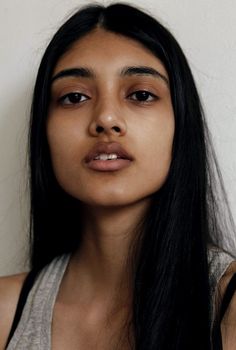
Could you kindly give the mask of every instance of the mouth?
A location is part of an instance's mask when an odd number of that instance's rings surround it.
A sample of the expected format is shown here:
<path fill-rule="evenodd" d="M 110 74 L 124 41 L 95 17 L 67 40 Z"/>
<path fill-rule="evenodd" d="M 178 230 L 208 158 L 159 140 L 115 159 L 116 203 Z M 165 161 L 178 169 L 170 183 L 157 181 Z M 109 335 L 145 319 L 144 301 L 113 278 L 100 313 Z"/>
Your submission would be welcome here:
<path fill-rule="evenodd" d="M 101 160 L 105 161 L 110 160 L 108 161 L 112 160 L 121 159 L 126 159 L 121 157 L 118 154 L 114 153 L 109 154 L 103 153 L 102 153 L 98 155 L 93 159 L 96 160 Z"/>
<path fill-rule="evenodd" d="M 115 171 L 123 169 L 129 166 L 133 160 L 133 158 L 119 143 L 115 142 L 105 143 L 107 142 L 98 142 L 92 149 L 85 158 L 85 163 L 88 168 L 97 171 L 104 171 L 102 172 L 111 171 Z"/>

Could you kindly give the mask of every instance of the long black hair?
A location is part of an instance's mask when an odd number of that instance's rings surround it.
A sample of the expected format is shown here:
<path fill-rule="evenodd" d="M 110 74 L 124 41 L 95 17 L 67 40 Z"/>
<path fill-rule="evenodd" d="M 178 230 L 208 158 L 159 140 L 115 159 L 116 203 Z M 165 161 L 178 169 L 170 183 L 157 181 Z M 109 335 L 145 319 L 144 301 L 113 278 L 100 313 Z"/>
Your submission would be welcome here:
<path fill-rule="evenodd" d="M 80 243 L 80 235 L 82 220 L 79 216 L 80 202 L 63 191 L 58 184 L 53 173 L 46 133 L 46 123 L 50 98 L 50 86 L 53 71 L 58 60 L 72 45 L 76 41 L 98 27 L 136 40 L 162 61 L 168 73 L 175 120 L 175 131 L 171 166 L 165 183 L 161 189 L 152 196 L 152 204 L 142 223 L 142 228 L 134 245 L 133 254 L 134 265 L 132 323 L 135 346 L 135 350 L 161 350 L 210 349 L 210 303 L 209 268 L 207 257 L 208 245 L 220 245 L 222 238 L 222 217 L 219 218 L 219 204 L 214 187 L 215 183 L 221 184 L 221 180 L 200 101 L 191 71 L 182 50 L 170 32 L 151 16 L 129 5 L 118 3 L 106 7 L 99 5 L 89 5 L 79 10 L 62 25 L 50 42 L 40 64 L 33 97 L 29 143 L 31 178 L 31 268 L 39 271 L 56 256 L 77 249 Z"/>

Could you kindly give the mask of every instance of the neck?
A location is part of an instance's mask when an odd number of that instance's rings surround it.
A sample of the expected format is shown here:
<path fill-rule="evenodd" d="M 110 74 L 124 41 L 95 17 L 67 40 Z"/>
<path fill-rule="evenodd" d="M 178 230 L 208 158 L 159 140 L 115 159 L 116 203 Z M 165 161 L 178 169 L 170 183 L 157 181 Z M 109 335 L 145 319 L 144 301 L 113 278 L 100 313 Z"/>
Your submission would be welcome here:
<path fill-rule="evenodd" d="M 108 294 L 113 296 L 119 294 L 120 296 L 130 290 L 131 276 L 131 265 L 128 259 L 131 245 L 138 233 L 138 227 L 149 205 L 149 201 L 144 203 L 138 203 L 132 207 L 114 208 L 97 208 L 86 207 L 84 213 L 84 229 L 82 243 L 79 250 L 73 258 L 73 263 L 80 281 L 80 286 L 87 286 L 87 290 L 90 289 L 94 293 L 102 295 Z"/>

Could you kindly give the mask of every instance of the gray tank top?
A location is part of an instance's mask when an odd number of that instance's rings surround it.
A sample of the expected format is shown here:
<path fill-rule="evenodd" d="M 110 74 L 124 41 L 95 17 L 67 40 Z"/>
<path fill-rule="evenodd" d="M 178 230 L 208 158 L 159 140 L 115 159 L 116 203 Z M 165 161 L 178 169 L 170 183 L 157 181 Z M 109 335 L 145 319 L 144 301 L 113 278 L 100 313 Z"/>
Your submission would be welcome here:
<path fill-rule="evenodd" d="M 52 317 L 54 305 L 63 276 L 69 261 L 70 255 L 64 255 L 55 259 L 47 266 L 42 270 L 35 282 L 28 296 L 20 321 L 10 342 L 6 350 L 51 350 L 51 331 Z M 210 265 L 210 280 L 212 299 L 213 299 L 216 287 L 219 280 L 222 276 L 231 262 L 235 260 L 235 258 L 225 252 L 212 248 L 209 251 L 208 257 Z M 214 309 L 212 306 L 212 312 L 214 315 Z"/>
<path fill-rule="evenodd" d="M 51 350 L 51 328 L 53 308 L 60 285 L 63 276 L 69 261 L 69 255 L 64 255 L 55 259 L 47 266 L 42 270 L 35 282 L 28 296 L 20 321 L 8 346 L 7 345 L 7 350 Z"/>

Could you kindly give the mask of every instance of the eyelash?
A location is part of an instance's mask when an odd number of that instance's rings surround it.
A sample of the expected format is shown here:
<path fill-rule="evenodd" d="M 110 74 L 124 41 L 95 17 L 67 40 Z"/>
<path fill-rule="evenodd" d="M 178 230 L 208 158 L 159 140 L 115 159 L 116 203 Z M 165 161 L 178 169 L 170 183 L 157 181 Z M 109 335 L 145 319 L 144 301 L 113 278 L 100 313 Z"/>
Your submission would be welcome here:
<path fill-rule="evenodd" d="M 146 104 L 154 101 L 159 99 L 159 97 L 152 93 L 146 90 L 138 90 L 133 92 L 126 97 L 131 100 L 132 100 L 137 103 Z M 67 94 L 59 98 L 59 104 L 66 106 L 67 105 L 68 106 L 76 104 L 80 104 L 86 100 L 92 99 L 90 97 L 84 94 L 76 92 L 72 92 L 72 93 Z M 137 99 L 132 99 L 131 96 L 136 94 L 137 95 L 139 93 L 148 95 L 148 100 L 151 96 L 151 101 L 146 100 L 142 101 L 141 99 L 141 101 L 136 98 Z M 81 101 L 81 97 L 85 97 L 87 98 Z M 74 98 L 76 98 L 77 99 L 73 101 L 70 100 Z M 67 99 L 70 102 L 66 102 Z"/>
<path fill-rule="evenodd" d="M 80 101 L 76 100 L 75 102 L 69 100 L 73 98 L 79 97 L 79 99 L 83 96 L 84 96 L 88 99 L 90 99 L 87 95 L 76 92 L 73 92 L 68 94 L 61 96 L 63 97 L 60 97 L 58 101 L 60 103 L 58 104 L 65 105 L 69 105 L 78 104 L 85 101 L 86 100 Z M 69 103 L 64 102 L 68 99 L 69 101 Z"/>
<path fill-rule="evenodd" d="M 128 94 L 128 98 L 131 99 L 130 96 L 134 95 L 135 94 L 139 93 L 143 94 L 143 93 L 148 95 L 148 99 L 149 98 L 151 97 L 151 101 L 149 100 L 148 102 L 147 100 L 143 101 L 139 101 L 138 99 L 134 99 L 135 102 L 143 103 L 143 104 L 147 103 L 152 102 L 159 99 L 159 97 L 152 93 L 146 90 L 139 90 L 132 92 L 129 96 Z"/>

